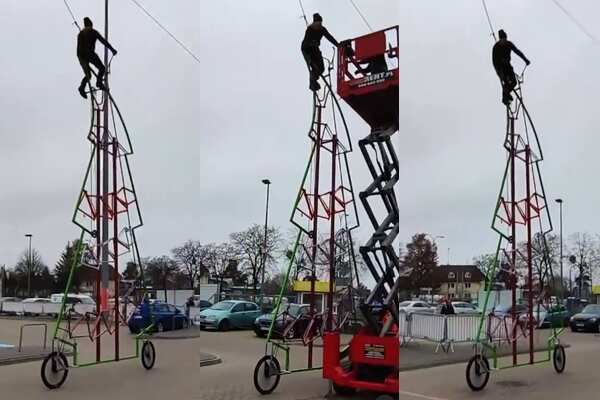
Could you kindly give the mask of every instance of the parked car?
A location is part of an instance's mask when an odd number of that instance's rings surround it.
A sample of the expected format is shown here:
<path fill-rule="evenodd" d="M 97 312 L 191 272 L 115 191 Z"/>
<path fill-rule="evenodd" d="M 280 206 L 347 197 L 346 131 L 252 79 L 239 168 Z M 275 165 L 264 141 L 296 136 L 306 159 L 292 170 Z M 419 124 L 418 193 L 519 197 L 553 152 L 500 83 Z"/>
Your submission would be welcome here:
<path fill-rule="evenodd" d="M 557 305 L 555 304 L 550 306 L 550 310 L 545 305 L 534 306 L 533 311 L 534 318 L 537 322 L 538 328 L 565 327 L 569 325 L 569 313 L 567 309 L 564 305 Z"/>
<path fill-rule="evenodd" d="M 80 304 L 95 305 L 96 303 L 91 296 L 83 294 L 76 294 L 68 293 L 67 295 L 66 304 Z M 53 303 L 62 303 L 62 301 L 64 296 L 63 292 L 58 294 L 52 294 L 50 297 L 50 302 Z"/>
<path fill-rule="evenodd" d="M 233 328 L 251 328 L 255 320 L 261 313 L 257 304 L 249 301 L 227 300 L 218 303 L 200 312 L 199 323 L 201 328 L 211 328 L 223 331 Z"/>
<path fill-rule="evenodd" d="M 475 305 L 467 302 L 453 301 L 455 302 L 451 302 L 452 306 L 454 310 L 455 314 L 479 314 L 480 312 Z M 436 315 L 441 313 L 442 303 L 436 307 L 435 311 Z"/>
<path fill-rule="evenodd" d="M 415 313 L 432 313 L 435 311 L 435 307 L 433 307 L 429 304 L 423 301 L 404 301 L 399 304 L 399 308 L 400 312 L 404 312 L 408 314 Z"/>
<path fill-rule="evenodd" d="M 154 325 L 153 331 L 161 332 L 169 330 L 184 329 L 188 328 L 190 325 L 189 319 L 176 307 L 170 304 L 154 301 L 156 302 L 145 302 L 139 305 L 129 319 L 128 324 L 131 333 L 136 334 L 148 327 L 153 323 Z"/>
<path fill-rule="evenodd" d="M 572 316 L 570 320 L 570 327 L 573 332 L 583 331 L 587 331 L 600 332 L 600 305 L 594 304 L 590 304 L 585 307 L 581 312 Z"/>
<path fill-rule="evenodd" d="M 513 312 L 513 307 L 510 303 L 509 305 L 499 305 L 495 306 L 492 312 L 495 316 L 502 317 L 511 316 Z M 527 314 L 528 309 L 526 305 L 522 304 L 516 304 L 514 307 L 515 314 L 520 319 L 522 315 Z"/>
<path fill-rule="evenodd" d="M 306 304 L 298 304 L 290 303 L 284 309 L 282 306 L 283 312 L 280 310 L 280 314 L 277 318 L 274 325 L 273 335 L 276 337 L 280 337 L 288 323 L 289 323 L 300 315 L 308 314 L 310 310 L 310 305 Z M 255 319 L 253 327 L 256 336 L 261 337 L 265 337 L 269 330 L 274 316 L 273 312 L 261 315 Z"/>
<path fill-rule="evenodd" d="M 201 311 L 205 309 L 210 308 L 213 304 L 209 301 L 205 300 L 201 300 L 199 295 L 193 295 L 194 306 L 197 307 L 199 307 Z"/>

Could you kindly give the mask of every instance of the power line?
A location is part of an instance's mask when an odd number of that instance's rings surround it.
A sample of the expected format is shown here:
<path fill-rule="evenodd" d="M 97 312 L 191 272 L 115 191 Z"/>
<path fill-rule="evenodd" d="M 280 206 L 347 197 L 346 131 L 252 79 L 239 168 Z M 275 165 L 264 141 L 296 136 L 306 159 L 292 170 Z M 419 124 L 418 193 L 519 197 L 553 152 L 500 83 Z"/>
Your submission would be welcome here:
<path fill-rule="evenodd" d="M 482 4 L 484 9 L 490 29 L 492 35 L 494 39 L 494 41 L 498 41 L 497 40 L 493 26 L 487 7 L 485 0 L 482 0 Z"/>
<path fill-rule="evenodd" d="M 200 64 L 200 59 L 184 44 L 173 34 L 164 26 L 146 9 L 136 0 L 131 0 L 135 5 L 151 19 L 152 19 L 154 23 L 158 26 L 166 33 L 185 51 L 193 58 L 194 58 L 196 62 Z"/>
<path fill-rule="evenodd" d="M 558 0 L 552 0 L 555 5 L 577 26 L 580 30 L 594 42 L 598 42 L 598 39 L 587 30 L 569 11 L 558 2 Z"/>
<path fill-rule="evenodd" d="M 66 6 L 67 10 L 71 16 L 74 24 L 80 31 L 81 29 L 71 8 L 67 1 L 68 0 L 63 0 L 64 5 Z"/>
<path fill-rule="evenodd" d="M 354 0 L 349 0 L 352 5 L 356 11 L 362 19 L 367 26 L 372 33 L 374 31 L 361 11 L 355 3 Z"/>
<path fill-rule="evenodd" d="M 299 5 L 301 9 L 302 13 L 302 16 L 307 26 L 308 25 L 309 25 L 306 15 L 305 10 L 302 3 L 302 0 L 297 0 L 299 1 Z"/>

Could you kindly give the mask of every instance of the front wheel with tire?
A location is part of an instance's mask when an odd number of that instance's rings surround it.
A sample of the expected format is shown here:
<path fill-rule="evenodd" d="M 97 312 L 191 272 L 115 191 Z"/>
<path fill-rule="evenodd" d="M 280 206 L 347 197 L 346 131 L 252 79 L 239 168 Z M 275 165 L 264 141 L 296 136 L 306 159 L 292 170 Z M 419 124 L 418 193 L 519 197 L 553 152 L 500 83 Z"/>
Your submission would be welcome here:
<path fill-rule="evenodd" d="M 230 329 L 230 325 L 229 321 L 225 319 L 226 320 L 222 320 L 218 325 L 218 330 L 221 331 L 227 331 Z"/>
<path fill-rule="evenodd" d="M 479 391 L 483 389 L 487 384 L 489 380 L 490 374 L 489 362 L 485 356 L 481 355 L 475 355 L 469 360 L 466 371 L 466 377 L 468 385 L 473 391 Z"/>
<path fill-rule="evenodd" d="M 45 386 L 50 389 L 57 389 L 64 383 L 68 375 L 68 364 L 65 354 L 58 352 L 51 352 L 43 361 L 41 371 L 41 377 Z"/>
<path fill-rule="evenodd" d="M 256 365 L 254 372 L 254 385 L 257 391 L 261 394 L 270 394 L 277 386 L 280 380 L 280 365 L 277 359 L 274 356 L 266 355 L 260 359 Z"/>
<path fill-rule="evenodd" d="M 141 360 L 143 367 L 147 370 L 152 369 L 155 363 L 156 359 L 156 355 L 155 348 L 152 342 L 148 341 L 145 341 L 142 346 L 141 353 Z"/>
<path fill-rule="evenodd" d="M 566 366 L 566 354 L 564 346 L 563 346 L 559 344 L 554 347 L 553 356 L 553 363 L 555 371 L 559 374 L 563 372 Z"/>

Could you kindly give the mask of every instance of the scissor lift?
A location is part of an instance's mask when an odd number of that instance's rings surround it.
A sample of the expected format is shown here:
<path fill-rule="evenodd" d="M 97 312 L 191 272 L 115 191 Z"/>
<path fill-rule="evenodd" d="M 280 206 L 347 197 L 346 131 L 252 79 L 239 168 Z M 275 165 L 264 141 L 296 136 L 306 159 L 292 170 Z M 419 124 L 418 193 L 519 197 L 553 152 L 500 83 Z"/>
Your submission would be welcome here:
<path fill-rule="evenodd" d="M 323 377 L 332 381 L 335 390 L 341 394 L 349 394 L 359 389 L 395 394 L 399 393 L 399 339 L 398 334 L 399 318 L 398 309 L 399 303 L 400 263 L 395 244 L 399 229 L 399 216 L 398 205 L 394 189 L 399 177 L 399 166 L 392 140 L 393 135 L 398 131 L 399 57 L 399 36 L 398 25 L 390 28 L 352 39 L 339 49 L 338 60 L 337 92 L 371 128 L 370 134 L 358 142 L 373 180 L 360 194 L 360 198 L 374 231 L 367 243 L 360 247 L 360 252 L 376 284 L 374 288 L 360 309 L 366 323 L 351 340 L 347 361 L 342 358 L 347 354 L 340 351 L 340 332 L 331 331 L 324 334 Z"/>

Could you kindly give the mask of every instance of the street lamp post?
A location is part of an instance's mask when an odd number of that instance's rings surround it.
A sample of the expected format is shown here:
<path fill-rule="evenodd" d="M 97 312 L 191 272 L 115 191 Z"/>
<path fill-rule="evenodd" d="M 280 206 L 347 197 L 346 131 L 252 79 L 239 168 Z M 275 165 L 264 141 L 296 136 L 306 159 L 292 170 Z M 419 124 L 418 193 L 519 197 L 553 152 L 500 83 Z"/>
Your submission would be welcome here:
<path fill-rule="evenodd" d="M 564 288 L 563 265 L 563 216 L 562 211 L 563 199 L 559 198 L 555 200 L 559 205 L 560 225 L 560 268 L 561 290 L 561 296 L 564 295 Z"/>
<path fill-rule="evenodd" d="M 28 257 L 27 278 L 27 289 L 28 297 L 31 297 L 31 279 L 32 259 L 31 248 L 32 234 L 25 234 L 25 237 L 28 238 Z"/>
<path fill-rule="evenodd" d="M 264 287 L 265 273 L 267 250 L 267 245 L 268 225 L 269 203 L 270 187 L 271 181 L 268 179 L 263 179 L 262 183 L 266 185 L 266 200 L 265 213 L 264 234 L 263 249 L 262 253 L 261 280 L 261 308 L 262 306 L 262 299 L 264 295 Z"/>

